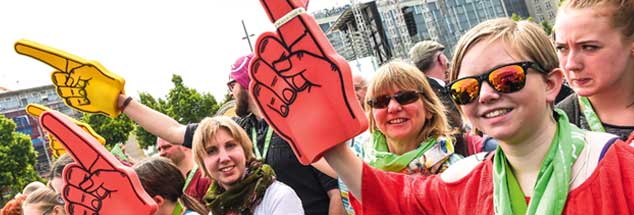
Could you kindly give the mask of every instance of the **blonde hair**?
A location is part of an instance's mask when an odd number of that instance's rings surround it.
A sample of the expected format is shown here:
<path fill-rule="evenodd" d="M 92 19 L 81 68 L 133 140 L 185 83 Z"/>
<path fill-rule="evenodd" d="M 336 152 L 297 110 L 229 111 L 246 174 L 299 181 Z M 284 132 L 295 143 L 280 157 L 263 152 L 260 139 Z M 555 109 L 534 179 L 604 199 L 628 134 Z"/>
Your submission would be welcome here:
<path fill-rule="evenodd" d="M 28 197 L 24 200 L 23 205 L 29 205 L 38 206 L 37 208 L 42 211 L 52 208 L 56 206 L 60 206 L 65 215 L 64 205 L 65 204 L 61 196 L 52 189 L 47 187 L 43 187 L 38 189 L 30 194 L 29 193 Z"/>
<path fill-rule="evenodd" d="M 460 71 L 462 61 L 467 51 L 475 44 L 485 41 L 490 43 L 499 40 L 503 41 L 506 46 L 508 51 L 519 57 L 530 60 L 538 64 L 547 72 L 549 72 L 557 68 L 559 63 L 554 46 L 544 31 L 537 24 L 525 20 L 516 22 L 508 18 L 498 18 L 485 21 L 477 25 L 464 34 L 457 43 L 455 50 L 455 54 L 452 59 L 451 80 L 456 80 Z"/>
<path fill-rule="evenodd" d="M 227 132 L 234 140 L 240 144 L 244 152 L 247 161 L 248 161 L 254 158 L 253 151 L 253 145 L 246 132 L 234 121 L 230 118 L 225 116 L 217 116 L 213 117 L 206 117 L 200 122 L 195 132 L 193 140 L 193 148 L 194 158 L 197 165 L 202 168 L 203 171 L 207 177 L 212 178 L 204 163 L 204 159 L 207 155 L 206 149 L 206 145 L 215 140 L 215 138 L 221 129 Z"/>
<path fill-rule="evenodd" d="M 590 8 L 594 9 L 605 6 L 610 10 L 609 14 L 600 14 L 603 16 L 608 16 L 611 21 L 612 27 L 616 29 L 621 29 L 624 38 L 628 38 L 633 39 L 634 35 L 634 1 L 630 0 L 565 0 L 559 8 L 559 13 L 566 9 L 579 9 Z"/>
<path fill-rule="evenodd" d="M 367 100 L 371 99 L 377 96 L 383 95 L 388 91 L 394 88 L 406 90 L 414 90 L 423 93 L 422 99 L 424 106 L 424 111 L 431 115 L 431 118 L 425 120 L 425 124 L 419 134 L 418 139 L 422 141 L 430 137 L 437 137 L 449 134 L 450 132 L 445 108 L 429 84 L 424 74 L 414 66 L 399 60 L 390 62 L 381 66 L 377 71 L 368 88 L 366 95 Z M 364 105 L 370 124 L 370 130 L 373 132 L 377 131 L 376 122 L 373 116 L 373 109 L 365 101 Z"/>

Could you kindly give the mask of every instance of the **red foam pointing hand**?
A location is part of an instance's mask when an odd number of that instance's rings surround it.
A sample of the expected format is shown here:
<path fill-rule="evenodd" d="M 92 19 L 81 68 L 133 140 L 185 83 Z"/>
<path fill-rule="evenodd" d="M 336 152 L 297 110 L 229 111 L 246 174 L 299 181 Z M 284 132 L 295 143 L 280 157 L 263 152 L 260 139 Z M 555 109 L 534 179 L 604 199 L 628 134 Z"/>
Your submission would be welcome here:
<path fill-rule="evenodd" d="M 62 191 L 62 196 L 66 202 L 66 211 L 70 214 L 128 214 L 153 215 L 157 210 L 157 205 L 144 190 L 134 170 L 122 164 L 95 139 L 60 113 L 55 111 L 45 111 L 40 118 L 42 126 L 52 135 L 59 140 L 75 162 L 67 166 L 63 171 L 64 183 Z"/>
<path fill-rule="evenodd" d="M 255 56 L 250 65 L 251 82 L 249 89 L 265 119 L 281 137 L 288 141 L 301 163 L 308 164 L 318 160 L 325 151 L 349 139 L 366 130 L 368 122 L 354 94 L 350 69 L 346 61 L 336 53 L 314 18 L 303 12 L 308 1 L 278 0 L 260 0 L 272 23 L 278 22 L 277 32 L 265 32 L 257 39 Z M 299 14 L 294 16 L 285 14 Z"/>

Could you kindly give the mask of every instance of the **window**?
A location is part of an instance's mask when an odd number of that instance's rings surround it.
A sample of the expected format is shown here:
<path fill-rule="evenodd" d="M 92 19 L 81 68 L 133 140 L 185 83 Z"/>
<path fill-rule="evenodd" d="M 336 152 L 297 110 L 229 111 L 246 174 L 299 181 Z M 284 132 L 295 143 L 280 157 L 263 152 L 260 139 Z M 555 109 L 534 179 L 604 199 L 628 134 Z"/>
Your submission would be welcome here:
<path fill-rule="evenodd" d="M 16 124 L 16 127 L 19 128 L 28 127 L 29 125 L 29 121 L 27 116 L 25 115 L 21 115 L 23 116 L 14 117 L 13 120 Z"/>

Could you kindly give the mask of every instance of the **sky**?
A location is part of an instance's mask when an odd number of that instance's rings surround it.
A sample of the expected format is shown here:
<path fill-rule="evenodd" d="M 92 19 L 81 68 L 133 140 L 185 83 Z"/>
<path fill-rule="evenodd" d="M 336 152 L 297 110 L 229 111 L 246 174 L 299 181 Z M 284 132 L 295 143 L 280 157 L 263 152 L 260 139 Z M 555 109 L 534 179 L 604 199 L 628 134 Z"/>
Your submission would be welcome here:
<path fill-rule="evenodd" d="M 21 39 L 27 39 L 65 51 L 88 60 L 96 60 L 110 71 L 123 77 L 126 81 L 125 89 L 126 93 L 136 97 L 139 92 L 147 92 L 157 97 L 164 97 L 173 86 L 171 82 L 172 73 L 182 75 L 184 84 L 201 92 L 212 93 L 219 102 L 228 91 L 226 87 L 230 66 L 237 58 L 250 52 L 248 41 L 241 39 L 245 36 L 241 21 L 244 20 L 248 31 L 256 35 L 252 39 L 252 44 L 262 32 L 275 30 L 257 0 L 181 0 L 177 1 L 157 0 L 113 0 L 105 1 L 83 0 L 21 0 L 19 1 L 1 1 L 0 6 L 0 86 L 13 90 L 28 88 L 50 84 L 50 74 L 53 68 L 32 58 L 17 54 L 14 50 L 14 43 Z M 308 12 L 348 4 L 349 0 L 312 0 L 309 5 Z"/>

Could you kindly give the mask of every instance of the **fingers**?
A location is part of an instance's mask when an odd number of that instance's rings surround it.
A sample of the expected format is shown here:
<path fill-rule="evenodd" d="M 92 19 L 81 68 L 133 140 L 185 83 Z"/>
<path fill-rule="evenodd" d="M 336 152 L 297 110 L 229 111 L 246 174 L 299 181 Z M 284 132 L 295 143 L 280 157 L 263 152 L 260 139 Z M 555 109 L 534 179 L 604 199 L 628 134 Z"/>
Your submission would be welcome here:
<path fill-rule="evenodd" d="M 94 171 L 99 169 L 106 170 L 110 170 L 115 169 L 113 165 L 116 161 L 114 157 L 101 146 L 93 137 L 89 135 L 83 130 L 73 123 L 62 114 L 55 111 L 46 111 L 40 116 L 41 125 L 53 136 L 60 141 L 66 150 L 82 168 L 90 171 Z"/>
<path fill-rule="evenodd" d="M 283 102 L 284 101 L 277 96 L 271 89 L 266 87 L 266 85 L 260 84 L 259 82 L 255 84 L 252 90 L 252 95 L 256 97 L 257 104 L 259 105 L 260 110 L 269 109 L 276 112 L 283 117 L 288 116 L 289 110 L 289 106 Z"/>
<path fill-rule="evenodd" d="M 282 61 L 287 61 L 287 68 L 290 67 L 290 63 L 288 62 L 287 58 L 289 54 L 288 49 L 278 37 L 274 33 L 270 32 L 264 32 L 258 39 L 256 44 L 257 56 L 263 60 L 270 65 L 277 63 L 281 65 L 283 64 Z"/>
<path fill-rule="evenodd" d="M 260 0 L 261 5 L 263 6 L 271 22 L 275 22 L 276 21 L 294 9 L 299 8 L 306 8 L 308 4 L 308 0 Z"/>
<path fill-rule="evenodd" d="M 67 203 L 66 206 L 66 212 L 67 210 L 68 214 L 75 215 L 75 214 L 82 215 L 95 215 L 99 214 L 98 211 L 95 211 L 90 209 L 83 205 L 79 204 L 71 203 Z"/>
<path fill-rule="evenodd" d="M 44 106 L 38 104 L 30 103 L 32 104 L 28 104 L 26 108 L 26 112 L 32 116 L 37 117 L 39 117 L 44 111 L 49 110 L 49 109 Z"/>
<path fill-rule="evenodd" d="M 280 98 L 286 104 L 291 104 L 295 99 L 297 95 L 296 90 L 288 83 L 286 79 L 278 75 L 271 67 L 261 60 L 258 59 L 252 63 L 252 79 L 270 90 Z"/>
<path fill-rule="evenodd" d="M 31 41 L 22 39 L 17 42 L 14 47 L 17 53 L 28 56 L 43 62 L 55 68 L 60 71 L 65 72 L 69 72 L 73 69 L 82 65 L 86 60 L 63 51 L 41 44 Z"/>

